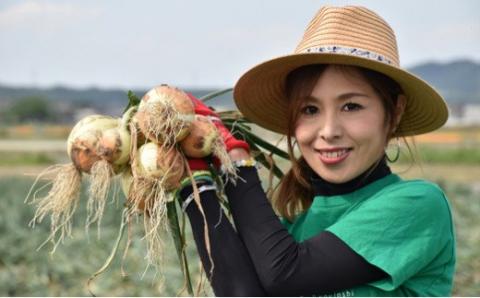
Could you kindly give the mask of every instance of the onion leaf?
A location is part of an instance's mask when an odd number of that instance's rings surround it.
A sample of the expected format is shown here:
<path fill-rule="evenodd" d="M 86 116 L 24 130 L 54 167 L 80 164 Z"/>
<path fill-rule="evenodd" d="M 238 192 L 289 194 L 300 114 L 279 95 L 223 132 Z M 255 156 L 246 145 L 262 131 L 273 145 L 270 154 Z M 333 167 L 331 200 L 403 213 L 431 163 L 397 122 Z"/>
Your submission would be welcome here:
<path fill-rule="evenodd" d="M 138 98 L 132 90 L 128 90 L 127 97 L 128 95 L 129 102 L 127 106 L 124 110 L 123 113 L 125 113 L 130 107 L 139 105 L 141 100 Z"/>
<path fill-rule="evenodd" d="M 185 249 L 185 243 L 181 233 L 175 201 L 168 203 L 167 204 L 167 215 L 171 231 L 171 233 L 176 250 L 181 266 L 182 272 L 183 272 L 189 296 L 194 296 L 193 290 L 189 268 L 186 254 Z"/>

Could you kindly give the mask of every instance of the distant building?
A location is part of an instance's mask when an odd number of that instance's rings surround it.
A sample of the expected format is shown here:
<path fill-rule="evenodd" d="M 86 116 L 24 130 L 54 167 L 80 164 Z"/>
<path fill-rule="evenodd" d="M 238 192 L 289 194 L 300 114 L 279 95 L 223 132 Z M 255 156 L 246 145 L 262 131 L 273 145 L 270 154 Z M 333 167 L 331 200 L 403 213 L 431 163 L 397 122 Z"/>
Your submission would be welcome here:
<path fill-rule="evenodd" d="M 480 104 L 468 104 L 464 105 L 464 111 L 462 121 L 464 125 L 479 125 L 480 123 Z"/>
<path fill-rule="evenodd" d="M 476 126 L 480 125 L 480 104 L 467 103 L 465 104 L 455 106 L 451 106 L 449 111 L 450 113 L 449 118 L 445 126 Z"/>

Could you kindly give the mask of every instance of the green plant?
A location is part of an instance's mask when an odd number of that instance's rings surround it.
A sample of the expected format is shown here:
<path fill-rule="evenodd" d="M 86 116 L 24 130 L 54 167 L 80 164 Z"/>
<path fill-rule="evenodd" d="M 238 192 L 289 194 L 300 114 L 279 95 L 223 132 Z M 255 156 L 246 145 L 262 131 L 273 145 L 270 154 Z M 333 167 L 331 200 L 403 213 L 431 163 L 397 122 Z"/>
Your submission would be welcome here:
<path fill-rule="evenodd" d="M 6 166 L 29 165 L 49 165 L 55 162 L 54 158 L 48 154 L 43 152 L 5 152 L 0 155 L 0 166 Z"/>

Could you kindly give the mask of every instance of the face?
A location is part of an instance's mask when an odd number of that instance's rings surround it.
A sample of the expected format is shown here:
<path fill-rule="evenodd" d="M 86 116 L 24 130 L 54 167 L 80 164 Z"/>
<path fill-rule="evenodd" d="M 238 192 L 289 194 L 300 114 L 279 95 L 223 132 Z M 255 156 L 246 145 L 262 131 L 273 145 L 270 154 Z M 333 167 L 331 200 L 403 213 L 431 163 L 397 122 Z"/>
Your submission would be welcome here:
<path fill-rule="evenodd" d="M 296 124 L 295 135 L 301 153 L 308 164 L 318 175 L 327 181 L 334 183 L 341 183 L 346 182 L 358 176 L 372 166 L 384 153 L 389 128 L 386 124 L 386 115 L 381 99 L 356 69 L 345 71 L 329 66 L 322 74 L 313 89 L 311 96 L 303 100 L 300 115 Z"/>

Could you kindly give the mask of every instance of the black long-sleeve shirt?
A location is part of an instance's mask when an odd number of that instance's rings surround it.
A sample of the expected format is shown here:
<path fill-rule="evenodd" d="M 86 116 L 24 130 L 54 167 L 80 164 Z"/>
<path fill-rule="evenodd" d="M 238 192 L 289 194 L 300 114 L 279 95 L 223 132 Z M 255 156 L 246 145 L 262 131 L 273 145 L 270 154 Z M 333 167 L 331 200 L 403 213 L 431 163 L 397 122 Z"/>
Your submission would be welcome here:
<path fill-rule="evenodd" d="M 209 276 L 213 290 L 217 296 L 301 296 L 322 295 L 348 289 L 384 278 L 386 273 L 366 261 L 336 236 L 328 232 L 323 232 L 301 243 L 296 242 L 280 222 L 265 195 L 255 168 L 241 167 L 239 173 L 240 178 L 235 185 L 227 184 L 226 191 L 237 231 L 235 230 L 223 212 L 214 191 L 208 191 L 201 194 L 202 207 L 206 215 L 211 247 L 211 254 L 214 264 L 213 274 Z M 349 192 L 391 173 L 383 161 L 372 170 L 349 182 L 341 185 L 330 184 L 317 177 L 311 179 L 316 191 L 324 194 L 336 194 Z M 186 210 L 190 220 L 196 244 L 206 272 L 210 273 L 211 265 L 205 246 L 203 217 L 193 201 Z M 184 198 L 193 191 L 191 187 L 187 187 L 180 194 Z"/>

